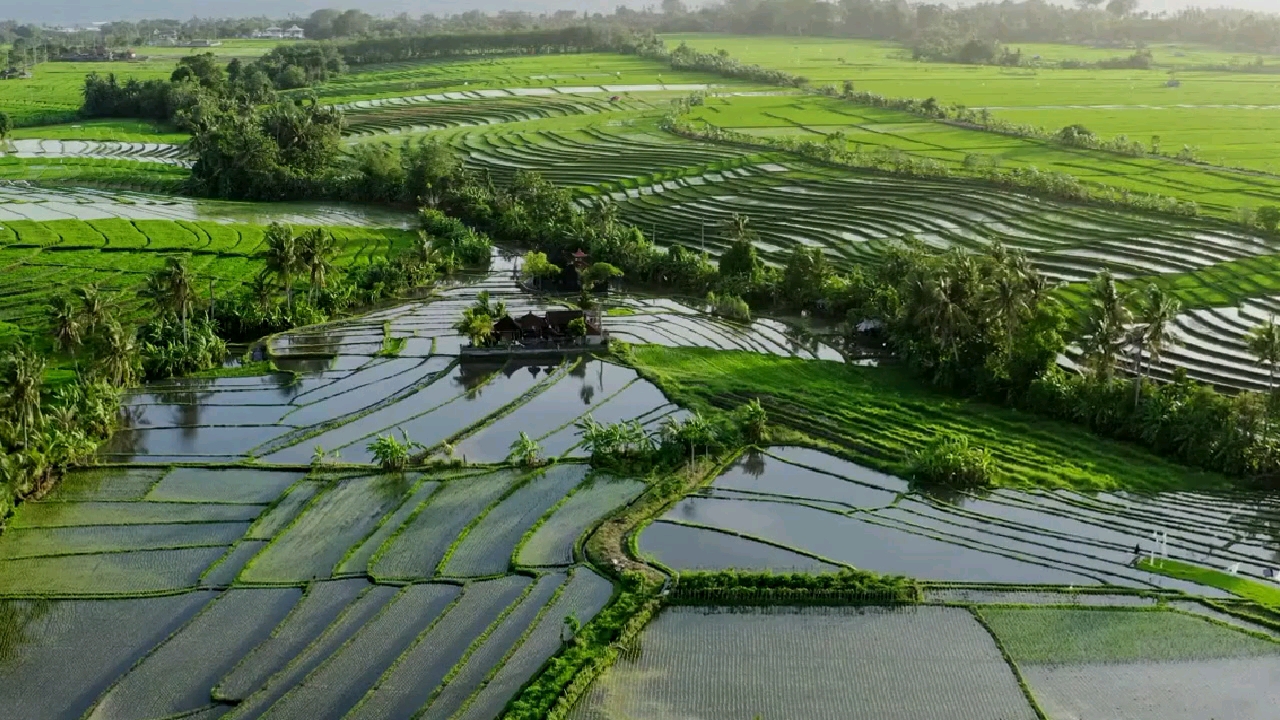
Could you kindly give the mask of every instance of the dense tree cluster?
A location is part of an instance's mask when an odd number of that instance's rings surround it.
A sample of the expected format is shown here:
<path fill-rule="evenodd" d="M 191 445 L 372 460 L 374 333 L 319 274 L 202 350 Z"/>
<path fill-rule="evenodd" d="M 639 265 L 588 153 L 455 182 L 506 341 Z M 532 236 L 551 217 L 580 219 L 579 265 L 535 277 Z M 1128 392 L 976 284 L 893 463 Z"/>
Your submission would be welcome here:
<path fill-rule="evenodd" d="M 278 90 L 295 90 L 323 82 L 345 71 L 346 67 L 335 47 L 324 43 L 281 45 L 249 64 L 233 58 L 224 68 L 213 53 L 207 52 L 184 57 L 179 60 L 169 79 L 140 81 L 132 78 L 122 82 L 113 74 L 103 76 L 91 72 L 85 79 L 81 115 L 85 117 L 119 117 L 142 118 L 172 123 L 184 129 L 190 129 L 188 123 L 197 105 L 237 104 L 241 105 L 273 103 Z"/>

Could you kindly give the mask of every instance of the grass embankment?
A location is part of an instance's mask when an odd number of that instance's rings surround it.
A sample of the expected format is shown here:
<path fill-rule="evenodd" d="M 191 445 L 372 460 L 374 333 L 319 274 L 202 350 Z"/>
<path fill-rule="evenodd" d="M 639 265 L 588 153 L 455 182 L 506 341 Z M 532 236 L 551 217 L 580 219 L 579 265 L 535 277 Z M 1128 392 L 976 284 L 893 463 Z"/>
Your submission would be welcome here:
<path fill-rule="evenodd" d="M 1139 561 L 1138 567 L 1151 572 L 1224 590 L 1245 599 L 1251 600 L 1270 609 L 1280 611 L 1280 585 L 1266 583 L 1181 561 L 1168 559 L 1159 559 L 1154 562 L 1144 558 Z"/>
<path fill-rule="evenodd" d="M 906 471 L 910 455 L 941 433 L 959 433 L 991 451 L 997 467 L 997 486 L 1067 488 L 1085 491 L 1125 490 L 1158 491 L 1189 489 L 1224 489 L 1231 484 L 1224 476 L 1191 469 L 1165 460 L 1134 445 L 1100 438 L 1077 426 L 986 403 L 962 399 L 928 387 L 901 369 L 855 367 L 829 362 L 813 362 L 745 352 L 644 346 L 634 347 L 630 359 L 644 376 L 657 383 L 670 398 L 686 407 L 732 409 L 755 396 L 767 410 L 771 424 L 778 429 L 774 442 L 799 442 L 827 449 L 875 469 L 900 475 Z"/>

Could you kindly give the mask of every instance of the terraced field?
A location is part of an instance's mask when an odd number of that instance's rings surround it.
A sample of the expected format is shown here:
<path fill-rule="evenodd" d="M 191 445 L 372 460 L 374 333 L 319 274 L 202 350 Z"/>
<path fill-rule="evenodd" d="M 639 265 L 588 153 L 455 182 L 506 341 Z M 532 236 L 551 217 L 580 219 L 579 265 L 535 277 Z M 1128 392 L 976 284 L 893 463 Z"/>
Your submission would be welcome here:
<path fill-rule="evenodd" d="M 1164 159 L 1130 157 L 1070 147 L 1034 139 L 998 134 L 929 120 L 901 111 L 857 105 L 840 99 L 809 95 L 779 95 L 750 97 L 712 97 L 691 112 L 690 118 L 718 127 L 765 138 L 785 137 L 828 143 L 835 133 L 842 133 L 848 150 L 899 152 L 936 159 L 957 172 L 971 155 L 1004 168 L 1019 168 L 1066 173 L 1087 182 L 1141 193 L 1165 195 L 1197 203 L 1205 213 L 1228 217 L 1239 207 L 1280 203 L 1280 178 L 1268 174 L 1191 166 Z M 1130 133 L 1145 142 L 1145 135 Z"/>
<path fill-rule="evenodd" d="M 378 435 L 405 433 L 412 440 L 472 462 L 502 462 L 522 431 L 539 441 L 547 457 L 579 456 L 577 421 L 589 414 L 601 422 L 640 420 L 651 427 L 680 412 L 652 385 L 630 370 L 601 360 L 460 362 L 458 356 L 464 341 L 451 326 L 482 288 L 503 300 L 514 315 L 546 309 L 521 293 L 499 260 L 498 268 L 429 302 L 404 305 L 343 322 L 282 334 L 271 341 L 271 351 L 278 366 L 302 375 L 171 381 L 144 386 L 125 398 L 132 424 L 102 449 L 103 458 L 115 462 L 225 462 L 254 457 L 266 463 L 308 464 L 316 447 L 339 453 L 343 462 L 372 463 L 367 444 Z M 837 351 L 793 334 L 781 323 L 763 320 L 744 326 L 718 321 L 675 302 L 624 298 L 617 301 L 630 315 L 607 317 L 605 327 L 619 339 L 639 342 L 745 350 L 791 357 L 840 360 Z M 397 357 L 378 357 L 383 345 L 383 322 L 393 337 L 406 339 Z"/>
<path fill-rule="evenodd" d="M 567 614 L 587 623 L 613 598 L 613 585 L 580 562 L 577 541 L 601 519 L 645 489 L 643 483 L 593 476 L 586 464 L 566 463 L 541 471 L 475 468 L 428 473 L 372 474 L 336 469 L 114 467 L 73 473 L 51 496 L 25 504 L 0 537 L 0 609 L 5 619 L 6 662 L 0 665 L 0 697 L 29 718 L 284 717 L 373 717 L 496 717 L 514 694 L 561 646 L 561 627 Z M 53 675 L 72 682 L 73 692 L 44 692 Z"/>
<path fill-rule="evenodd" d="M 0 322 L 31 330 L 42 326 L 51 295 L 68 293 L 74 288 L 96 283 L 105 290 L 121 292 L 126 311 L 139 307 L 136 294 L 144 279 L 177 253 L 188 257 L 191 270 L 200 278 L 201 289 L 207 291 L 207 279 L 218 279 L 218 293 L 234 293 L 239 285 L 252 279 L 262 268 L 264 226 L 201 220 L 104 218 L 88 220 L 53 218 L 105 216 L 114 211 L 124 216 L 214 216 L 239 209 L 233 204 L 207 212 L 197 203 L 138 204 L 134 198 L 83 193 L 48 193 L 35 202 L 25 201 L 32 196 L 11 190 L 0 198 L 24 197 L 24 202 L 0 202 Z M 328 226 L 339 247 L 338 265 L 349 265 L 408 246 L 412 239 L 409 232 L 396 229 Z M 275 217 L 305 219 L 305 208 L 275 210 Z M 343 220 L 340 210 L 314 208 L 316 218 Z"/>
<path fill-rule="evenodd" d="M 872 259 L 889 244 L 911 236 L 937 247 L 959 246 L 978 250 L 994 239 L 1027 251 L 1040 269 L 1054 279 L 1078 280 L 1110 267 L 1119 276 L 1184 272 L 1236 259 L 1277 252 L 1277 242 L 1208 223 L 1170 220 L 1051 202 L 972 184 L 919 180 L 907 184 L 881 176 L 821 169 L 790 158 L 750 155 L 650 133 L 591 128 L 574 133 L 553 131 L 464 133 L 453 136 L 453 144 L 467 153 L 469 165 L 484 168 L 501 181 L 520 169 L 536 169 L 557 184 L 578 188 L 585 198 L 609 194 L 626 220 L 655 233 L 659 241 L 703 248 L 715 256 L 726 244 L 718 230 L 735 213 L 748 215 L 760 237 L 760 254 L 776 262 L 794 245 L 819 246 L 840 266 Z"/>
<path fill-rule="evenodd" d="M 787 561 L 802 555 L 833 566 L 843 564 L 882 572 L 944 581 L 1074 585 L 1104 584 L 1142 588 L 1173 588 L 1211 596 L 1217 592 L 1133 568 L 1134 547 L 1150 548 L 1152 531 L 1168 532 L 1170 555 L 1212 567 L 1240 564 L 1240 573 L 1262 579 L 1279 540 L 1272 520 L 1280 504 L 1280 496 L 1257 494 L 1162 493 L 1157 495 L 999 490 L 986 494 L 936 497 L 895 477 L 879 473 L 813 450 L 774 447 L 766 453 L 744 456 L 701 492 L 680 502 L 643 533 L 639 546 L 675 569 L 788 569 Z M 683 551 L 676 551 L 669 534 L 684 539 Z M 727 543 L 717 533 L 735 537 Z"/>
<path fill-rule="evenodd" d="M 469 92 L 517 88 L 544 89 L 562 93 L 584 92 L 603 92 L 620 93 L 658 90 L 663 83 L 696 84 L 726 84 L 725 80 L 716 75 L 673 71 L 665 64 L 633 56 L 599 53 L 586 54 L 490 57 L 473 60 L 449 60 L 398 63 L 361 67 L 324 84 L 315 92 L 321 100 L 335 104 L 358 103 L 373 99 L 422 96 L 428 93 Z M 616 85 L 616 90 L 605 90 Z"/>
<path fill-rule="evenodd" d="M 112 160 L 124 159 L 152 163 L 158 163 L 186 168 L 190 168 L 191 162 L 185 155 L 185 150 L 181 145 L 161 143 L 78 140 L 29 139 L 18 139 L 10 142 L 10 151 L 0 152 L 0 156 L 6 156 L 10 154 L 14 157 L 27 159 L 36 158 L 74 158 Z"/>

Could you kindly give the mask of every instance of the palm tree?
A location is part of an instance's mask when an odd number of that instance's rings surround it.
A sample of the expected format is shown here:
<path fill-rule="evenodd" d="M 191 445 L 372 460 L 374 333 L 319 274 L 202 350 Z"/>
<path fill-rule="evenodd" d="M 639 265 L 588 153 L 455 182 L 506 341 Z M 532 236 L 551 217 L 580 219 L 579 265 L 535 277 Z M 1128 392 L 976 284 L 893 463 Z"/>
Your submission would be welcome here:
<path fill-rule="evenodd" d="M 134 332 L 113 321 L 106 329 L 99 354 L 98 369 L 99 375 L 115 386 L 121 387 L 135 384 L 138 378 L 138 358 Z"/>
<path fill-rule="evenodd" d="M 1248 335 L 1246 341 L 1248 349 L 1257 359 L 1258 363 L 1267 365 L 1269 370 L 1269 379 L 1268 384 L 1269 394 L 1275 394 L 1275 380 L 1277 368 L 1280 363 L 1280 325 L 1276 324 L 1274 315 L 1265 322 L 1251 330 Z"/>
<path fill-rule="evenodd" d="M 728 237 L 732 239 L 750 239 L 754 233 L 749 227 L 750 220 L 748 216 L 735 213 L 725 222 Z"/>
<path fill-rule="evenodd" d="M 265 257 L 267 273 L 281 279 L 285 288 L 288 308 L 291 316 L 293 311 L 292 294 L 293 277 L 302 266 L 300 248 L 289 227 L 280 223 L 272 223 L 265 234 L 267 246 Z"/>
<path fill-rule="evenodd" d="M 1134 349 L 1134 362 L 1135 382 L 1134 401 L 1135 407 L 1140 400 L 1142 383 L 1145 374 L 1149 374 L 1152 362 L 1158 361 L 1161 353 L 1166 345 L 1178 342 L 1169 333 L 1171 323 L 1182 308 L 1179 301 L 1154 284 L 1150 284 L 1140 299 L 1134 332 L 1130 336 Z M 1144 350 L 1148 356 L 1144 374 L 1143 362 Z"/>
<path fill-rule="evenodd" d="M 1005 335 L 1005 351 L 1009 352 L 1013 345 L 1013 338 L 1024 317 L 1029 313 L 1033 302 L 1024 279 L 1016 269 L 1007 265 L 997 269 L 996 273 L 985 290 L 984 304 L 993 318 L 997 320 Z"/>
<path fill-rule="evenodd" d="M 269 309 L 274 289 L 269 279 L 269 273 L 265 270 L 258 274 L 248 283 L 247 288 L 256 305 L 260 311 L 264 313 Z"/>
<path fill-rule="evenodd" d="M 494 330 L 494 320 L 492 316 L 483 314 L 474 314 L 468 320 L 464 331 L 470 340 L 471 344 L 475 347 L 480 347 L 486 344 L 488 340 L 492 335 Z"/>
<path fill-rule="evenodd" d="M 189 317 L 196 294 L 196 279 L 183 259 L 176 257 L 169 257 L 166 262 L 164 273 L 165 282 L 170 295 L 170 301 L 180 317 L 184 334 L 184 342 L 189 342 Z"/>
<path fill-rule="evenodd" d="M 316 291 L 325 287 L 328 273 L 333 269 L 333 261 L 337 255 L 337 247 L 332 235 L 319 228 L 315 228 L 303 234 L 300 239 L 300 265 L 310 273 L 310 284 L 308 290 L 308 301 L 313 304 Z"/>
<path fill-rule="evenodd" d="M 24 448 L 29 444 L 29 432 L 33 425 L 38 426 L 42 421 L 41 405 L 46 363 L 41 356 L 21 346 L 3 359 L 3 406 L 22 430 Z"/>
<path fill-rule="evenodd" d="M 101 291 L 97 284 L 90 284 L 73 290 L 73 294 L 79 299 L 83 330 L 86 335 L 91 335 L 109 325 L 110 313 L 114 303 L 112 298 Z"/>
<path fill-rule="evenodd" d="M 176 257 L 168 257 L 163 267 L 150 275 L 144 288 L 139 295 L 148 299 L 156 309 L 165 312 L 172 311 L 179 317 L 184 335 L 184 343 L 189 343 L 189 317 L 196 292 L 195 284 L 196 280 L 183 259 Z"/>
<path fill-rule="evenodd" d="M 1116 356 L 1122 351 L 1127 342 L 1128 327 L 1134 319 L 1127 305 L 1130 293 L 1119 290 L 1109 270 L 1103 270 L 1089 283 L 1090 304 L 1083 317 L 1081 347 L 1086 361 L 1098 379 L 1109 380 L 1113 377 Z"/>
<path fill-rule="evenodd" d="M 64 296 L 56 296 L 52 300 L 48 309 L 54 342 L 60 351 L 70 351 L 74 358 L 77 349 L 82 341 L 82 326 L 80 316 L 70 299 Z"/>

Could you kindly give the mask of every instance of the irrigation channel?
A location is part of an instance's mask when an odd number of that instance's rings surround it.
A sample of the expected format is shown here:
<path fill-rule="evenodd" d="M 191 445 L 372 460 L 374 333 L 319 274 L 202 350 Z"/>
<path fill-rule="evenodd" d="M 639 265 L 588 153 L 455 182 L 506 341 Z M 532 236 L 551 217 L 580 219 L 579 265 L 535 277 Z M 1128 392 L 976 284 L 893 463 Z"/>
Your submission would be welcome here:
<path fill-rule="evenodd" d="M 22 505 L 0 540 L 0 705 L 31 719 L 286 718 L 493 718 L 560 647 L 564 617 L 589 622 L 611 600 L 614 586 L 584 563 L 579 539 L 606 516 L 644 492 L 644 482 L 596 473 L 582 461 L 575 422 L 589 413 L 600 422 L 637 420 L 649 427 L 685 412 L 631 369 L 596 358 L 463 364 L 452 322 L 482 289 L 517 313 L 547 307 L 513 282 L 511 262 L 497 258 L 491 271 L 441 288 L 436 297 L 273 337 L 267 346 L 283 372 L 263 377 L 166 381 L 139 388 L 126 397 L 130 425 L 101 450 L 104 467 L 75 472 L 49 497 Z M 1174 554 L 1213 565 L 1236 561 L 1251 576 L 1276 559 L 1280 497 L 1171 494 L 1153 497 L 998 491 L 984 497 L 933 498 L 898 480 L 807 449 L 782 447 L 743 456 L 714 482 L 657 518 L 639 537 L 640 552 L 671 568 L 832 569 L 847 565 L 933 580 L 1058 586 L 1032 593 L 1001 586 L 937 586 L 917 610 L 823 610 L 759 613 L 669 608 L 646 633 L 642 652 L 631 652 L 584 697 L 572 717 L 685 717 L 699 708 L 732 719 L 744 708 L 807 707 L 806 717 L 963 717 L 976 702 L 1012 718 L 1033 717 L 1012 672 L 969 607 L 980 607 L 1037 691 L 1068 716 L 1080 688 L 1108 685 L 1114 658 L 1087 645 L 1065 665 L 1042 662 L 1026 604 L 1088 616 L 1054 622 L 1105 623 L 1099 633 L 1146 632 L 1125 609 L 1161 601 L 1160 620 L 1201 623 L 1226 637 L 1163 657 L 1127 656 L 1121 672 L 1150 672 L 1173 703 L 1205 672 L 1263 679 L 1276 663 L 1269 643 L 1194 616 L 1216 613 L 1189 598 L 1221 593 L 1130 568 L 1132 547 L 1154 528 L 1167 529 Z M 673 301 L 622 296 L 605 324 L 615 337 L 639 342 L 737 349 L 839 363 L 839 354 L 773 321 L 731 325 Z M 378 474 L 366 446 L 375 435 L 402 432 L 425 447 L 466 459 L 470 465 L 432 473 Z M 711 703 L 708 687 L 737 687 L 735 678 L 770 677 L 770 669 L 788 668 L 817 690 L 800 697 L 742 692 Z M 543 473 L 496 467 L 522 431 L 562 461 Z M 342 463 L 307 468 L 318 446 Z M 386 336 L 404 340 L 398 355 L 381 354 Z M 1059 593 L 1106 583 L 1102 594 Z M 908 689 L 888 676 L 924 678 Z M 767 658 L 766 666 L 743 667 L 746 658 Z"/>

